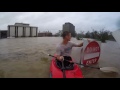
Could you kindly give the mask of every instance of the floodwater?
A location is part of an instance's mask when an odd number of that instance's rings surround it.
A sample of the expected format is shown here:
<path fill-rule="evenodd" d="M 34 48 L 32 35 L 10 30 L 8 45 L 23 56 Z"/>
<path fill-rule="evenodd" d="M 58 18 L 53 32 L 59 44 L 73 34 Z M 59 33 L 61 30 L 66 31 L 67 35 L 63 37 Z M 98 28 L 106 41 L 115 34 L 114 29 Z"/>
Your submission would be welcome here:
<path fill-rule="evenodd" d="M 49 70 L 51 59 L 52 58 L 41 53 L 41 51 L 44 51 L 50 54 L 54 54 L 55 53 L 55 49 L 56 45 L 63 39 L 60 37 L 34 37 L 30 38 L 18 38 L 4 39 L 0 39 L 0 78 L 49 78 Z M 102 50 L 101 54 L 100 59 L 97 66 L 102 67 L 110 66 L 118 68 L 120 71 L 120 49 L 119 45 L 115 42 L 111 41 L 109 41 L 105 44 L 106 43 L 102 43 L 102 47 L 101 50 Z M 119 78 L 120 76 L 120 74 L 116 73 L 104 73 L 99 70 L 88 68 L 83 67 L 82 70 L 83 74 L 85 78 Z M 80 41 L 79 41 L 74 38 L 72 38 L 72 41 L 78 43 L 82 42 Z M 74 58 L 75 56 L 75 50 L 72 51 Z"/>

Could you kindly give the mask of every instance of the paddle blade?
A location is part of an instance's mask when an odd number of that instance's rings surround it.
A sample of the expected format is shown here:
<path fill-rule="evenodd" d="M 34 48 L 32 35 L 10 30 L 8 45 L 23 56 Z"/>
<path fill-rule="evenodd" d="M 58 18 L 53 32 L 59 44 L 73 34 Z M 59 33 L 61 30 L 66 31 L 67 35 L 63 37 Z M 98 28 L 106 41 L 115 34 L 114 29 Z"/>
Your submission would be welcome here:
<path fill-rule="evenodd" d="M 103 72 L 114 72 L 118 73 L 119 71 L 117 68 L 113 67 L 104 67 L 99 69 Z"/>

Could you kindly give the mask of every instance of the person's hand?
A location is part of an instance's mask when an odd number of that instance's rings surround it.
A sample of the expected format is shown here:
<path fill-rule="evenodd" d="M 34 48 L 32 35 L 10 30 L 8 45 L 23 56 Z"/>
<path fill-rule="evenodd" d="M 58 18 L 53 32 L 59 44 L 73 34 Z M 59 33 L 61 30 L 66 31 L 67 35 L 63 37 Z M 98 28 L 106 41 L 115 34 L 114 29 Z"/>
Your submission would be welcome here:
<path fill-rule="evenodd" d="M 61 57 L 57 58 L 60 62 L 61 61 L 65 58 L 63 56 L 59 56 Z"/>
<path fill-rule="evenodd" d="M 63 56 L 60 56 L 60 61 L 61 61 L 65 58 Z"/>

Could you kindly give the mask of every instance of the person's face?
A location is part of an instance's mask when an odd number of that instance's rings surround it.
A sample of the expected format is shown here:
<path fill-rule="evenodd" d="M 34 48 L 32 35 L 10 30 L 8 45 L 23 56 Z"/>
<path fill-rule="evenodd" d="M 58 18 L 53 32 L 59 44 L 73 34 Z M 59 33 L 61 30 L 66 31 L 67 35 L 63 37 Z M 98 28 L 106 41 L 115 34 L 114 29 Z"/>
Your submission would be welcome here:
<path fill-rule="evenodd" d="M 66 38 L 69 42 L 71 39 L 71 33 L 69 33 L 66 37 Z"/>

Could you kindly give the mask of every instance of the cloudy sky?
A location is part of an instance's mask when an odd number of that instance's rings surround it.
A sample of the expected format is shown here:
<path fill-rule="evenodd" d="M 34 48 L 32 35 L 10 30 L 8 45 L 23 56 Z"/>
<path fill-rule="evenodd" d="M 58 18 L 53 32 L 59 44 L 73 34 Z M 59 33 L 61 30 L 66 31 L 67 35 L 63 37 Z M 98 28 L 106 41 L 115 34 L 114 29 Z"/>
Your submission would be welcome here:
<path fill-rule="evenodd" d="M 70 22 L 74 24 L 76 32 L 85 31 L 89 31 L 93 30 L 90 28 L 93 28 L 99 30 L 103 28 L 107 29 L 108 30 L 113 31 L 119 28 L 120 28 L 120 24 L 119 26 L 118 21 L 120 21 L 120 12 L 0 12 L 0 30 L 7 29 L 7 25 L 12 25 L 17 22 L 28 23 L 33 26 L 38 26 L 40 31 L 48 31 L 48 30 L 52 32 L 52 33 L 56 33 L 57 31 L 62 29 L 62 25 L 66 22 Z"/>

